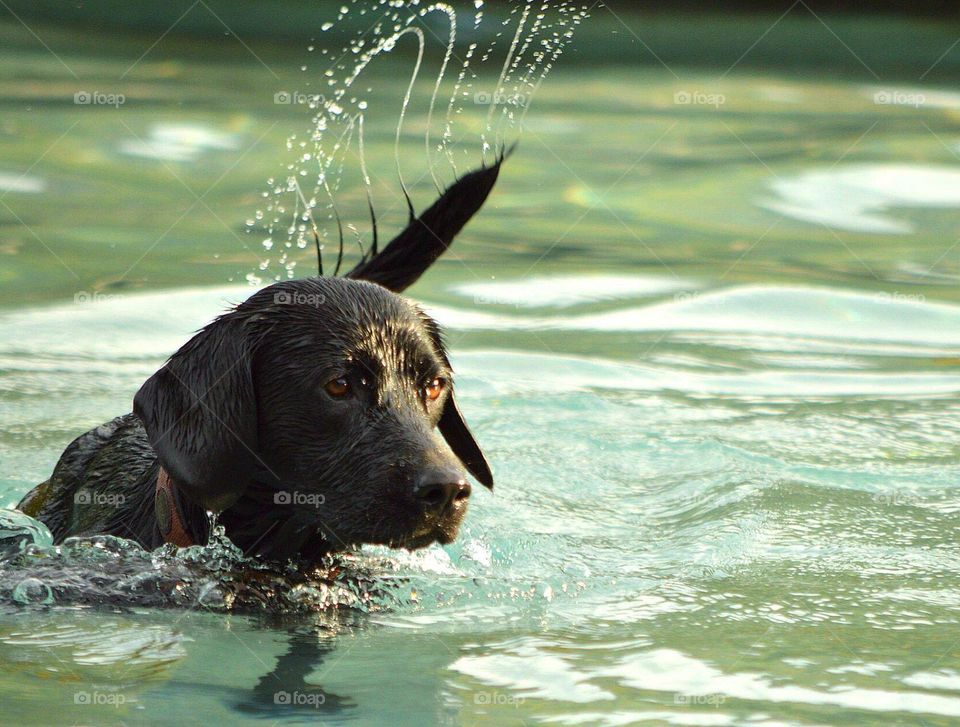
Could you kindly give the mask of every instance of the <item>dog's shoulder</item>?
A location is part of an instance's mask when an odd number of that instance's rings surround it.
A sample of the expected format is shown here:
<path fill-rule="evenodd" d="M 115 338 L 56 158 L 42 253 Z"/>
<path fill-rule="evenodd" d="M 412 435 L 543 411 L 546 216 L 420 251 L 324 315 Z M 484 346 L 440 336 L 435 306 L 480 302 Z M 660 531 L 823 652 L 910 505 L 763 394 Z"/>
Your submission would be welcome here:
<path fill-rule="evenodd" d="M 156 468 L 156 458 L 140 419 L 133 414 L 127 414 L 100 425 L 77 437 L 63 452 L 49 480 L 31 491 L 20 503 L 20 509 L 45 523 L 57 542 L 69 536 L 108 532 L 107 523 L 135 504 L 130 501 L 139 486 Z"/>

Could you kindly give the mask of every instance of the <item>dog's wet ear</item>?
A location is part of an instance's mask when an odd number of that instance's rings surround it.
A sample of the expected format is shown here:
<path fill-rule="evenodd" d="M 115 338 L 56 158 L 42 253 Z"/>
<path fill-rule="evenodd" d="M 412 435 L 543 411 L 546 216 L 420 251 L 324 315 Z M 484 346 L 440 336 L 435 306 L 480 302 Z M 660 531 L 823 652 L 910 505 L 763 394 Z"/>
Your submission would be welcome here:
<path fill-rule="evenodd" d="M 453 452 L 470 473 L 482 484 L 491 489 L 494 485 L 492 473 L 484 454 L 465 421 L 457 403 L 454 389 L 451 387 L 444 404 L 438 424 L 438 429 Z M 437 354 L 448 367 L 450 366 L 440 327 L 435 320 L 421 311 L 421 319 Z"/>
<path fill-rule="evenodd" d="M 382 250 L 371 258 L 362 261 L 345 276 L 377 283 L 394 292 L 401 292 L 413 284 L 437 259 L 449 246 L 455 237 L 485 202 L 497 179 L 505 154 L 492 166 L 480 168 L 465 175 L 448 188 L 435 203 L 418 217 L 411 219 L 407 227 Z"/>
<path fill-rule="evenodd" d="M 488 463 L 483 453 L 466 423 L 458 407 L 454 393 L 451 391 L 446 400 L 438 424 L 439 430 L 453 452 L 460 460 L 471 474 L 482 484 L 493 490 L 493 477 Z"/>
<path fill-rule="evenodd" d="M 257 418 L 250 343 L 243 320 L 234 314 L 226 314 L 208 325 L 176 352 L 163 367 L 142 385 L 134 398 L 134 412 L 143 422 L 150 442 L 174 483 L 192 500 L 209 510 L 221 511 L 241 496 L 256 466 Z"/>

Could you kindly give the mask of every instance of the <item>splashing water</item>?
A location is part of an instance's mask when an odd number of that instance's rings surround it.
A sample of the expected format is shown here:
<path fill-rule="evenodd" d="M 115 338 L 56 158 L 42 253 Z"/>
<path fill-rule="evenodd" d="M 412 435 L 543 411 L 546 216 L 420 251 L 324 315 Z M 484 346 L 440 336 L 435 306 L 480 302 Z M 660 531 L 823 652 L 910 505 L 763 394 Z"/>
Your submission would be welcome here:
<path fill-rule="evenodd" d="M 39 522 L 16 510 L 0 510 L 0 606 L 92 605 L 197 608 L 214 612 L 266 612 L 277 615 L 316 612 L 344 608 L 371 613 L 399 603 L 395 586 L 376 580 L 367 570 L 376 560 L 347 556 L 335 557 L 306 573 L 295 567 L 270 566 L 244 556 L 225 536 L 222 526 L 215 526 L 208 544 L 180 549 L 168 545 L 150 553 L 132 541 L 112 536 L 74 537 L 54 546 L 49 531 Z"/>
<path fill-rule="evenodd" d="M 376 240 L 375 185 L 396 202 L 398 189 L 402 194 L 404 212 L 414 214 L 409 190 L 428 177 L 437 191 L 444 185 L 438 166 L 445 163 L 454 179 L 458 174 L 457 155 L 469 167 L 484 162 L 521 136 L 523 123 L 534 96 L 582 22 L 588 17 L 589 5 L 565 1 L 513 4 L 503 20 L 485 13 L 483 1 L 476 0 L 466 42 L 458 37 L 458 13 L 450 3 L 355 1 L 341 7 L 335 19 L 319 26 L 327 38 L 346 37 L 340 49 L 321 48 L 324 69 L 305 65 L 310 92 L 297 97 L 312 113 L 307 134 L 289 136 L 285 145 L 294 157 L 285 165 L 282 177 L 269 178 L 262 196 L 267 202 L 246 225 L 249 233 L 261 232 L 263 250 L 279 256 L 246 277 L 253 286 L 263 284 L 262 272 L 276 280 L 295 277 L 297 266 L 315 243 L 319 251 L 335 243 L 338 273 L 345 245 L 355 246 L 361 258 L 367 251 L 364 240 Z M 422 172 L 412 183 L 400 158 L 409 126 L 422 128 Z M 394 77 L 385 78 L 376 60 L 386 54 L 411 53 L 409 77 L 399 90 Z M 392 153 L 396 180 L 382 179 L 372 169 L 385 170 L 386 135 L 382 120 L 395 118 Z M 346 222 L 340 205 L 353 205 L 362 194 L 370 229 Z M 375 120 L 377 165 L 368 164 L 368 120 Z M 422 74 L 435 73 L 429 85 L 421 82 Z M 485 78 L 495 68 L 496 78 Z"/>

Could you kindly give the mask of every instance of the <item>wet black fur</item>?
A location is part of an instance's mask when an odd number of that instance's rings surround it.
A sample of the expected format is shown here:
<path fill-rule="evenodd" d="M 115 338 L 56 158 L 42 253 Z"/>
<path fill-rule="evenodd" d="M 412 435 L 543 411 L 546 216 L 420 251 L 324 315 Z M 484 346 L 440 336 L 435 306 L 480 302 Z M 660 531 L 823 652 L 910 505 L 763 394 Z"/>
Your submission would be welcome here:
<path fill-rule="evenodd" d="M 490 487 L 493 475 L 457 407 L 449 362 L 437 324 L 412 303 L 396 294 L 412 284 L 444 250 L 488 196 L 499 171 L 499 164 L 467 174 L 380 252 L 341 278 L 315 278 L 277 283 L 263 289 L 195 334 L 136 394 L 133 413 L 121 416 L 77 438 L 63 453 L 50 479 L 30 492 L 18 507 L 48 525 L 56 542 L 75 535 L 112 534 L 132 539 L 151 549 L 163 543 L 154 505 L 157 475 L 161 462 L 176 484 L 187 530 L 196 542 L 205 542 L 209 528 L 206 510 L 217 511 L 228 536 L 246 553 L 271 559 L 312 561 L 325 554 L 365 543 L 413 548 L 454 539 L 467 506 L 464 499 L 437 513 L 425 512 L 415 497 L 418 484 L 432 477 L 463 478 L 462 467 Z M 345 400 L 329 396 L 323 384 L 346 376 L 353 392 Z M 422 396 L 424 385 L 438 376 L 448 382 L 439 399 L 431 403 Z"/>

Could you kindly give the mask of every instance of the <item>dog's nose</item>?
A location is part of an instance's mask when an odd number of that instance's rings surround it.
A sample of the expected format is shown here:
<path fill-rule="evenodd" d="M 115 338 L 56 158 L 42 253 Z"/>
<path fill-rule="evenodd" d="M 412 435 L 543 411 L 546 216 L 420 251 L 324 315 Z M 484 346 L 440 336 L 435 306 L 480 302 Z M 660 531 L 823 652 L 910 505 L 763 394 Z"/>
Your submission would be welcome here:
<path fill-rule="evenodd" d="M 471 493 L 471 486 L 458 471 L 439 470 L 426 472 L 419 478 L 416 488 L 416 498 L 423 509 L 427 512 L 433 514 L 441 514 L 457 503 L 468 499 Z"/>

